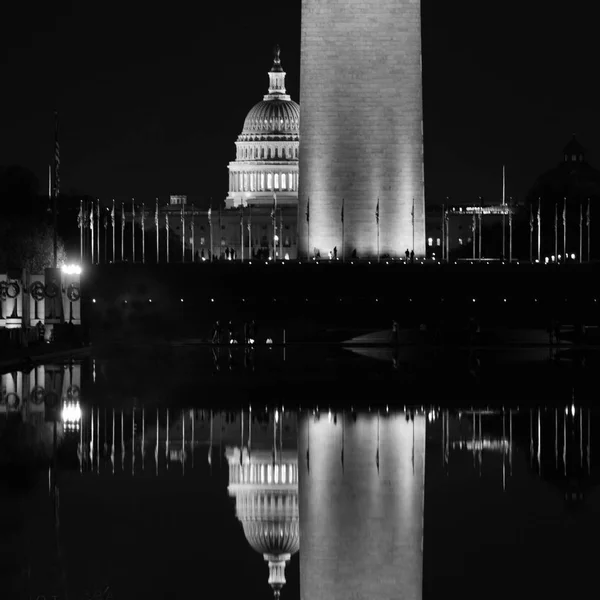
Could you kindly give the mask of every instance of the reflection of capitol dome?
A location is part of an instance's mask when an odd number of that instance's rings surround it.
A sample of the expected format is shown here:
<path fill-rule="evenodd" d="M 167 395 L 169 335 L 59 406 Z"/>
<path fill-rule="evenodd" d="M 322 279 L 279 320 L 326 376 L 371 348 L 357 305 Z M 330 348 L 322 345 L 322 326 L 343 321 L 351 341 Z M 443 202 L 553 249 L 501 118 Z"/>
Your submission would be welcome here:
<path fill-rule="evenodd" d="M 285 73 L 282 69 L 277 46 L 275 53 L 273 65 L 269 74 L 269 85 L 268 94 L 250 110 L 245 120 L 242 132 L 238 137 L 236 144 L 236 160 L 229 164 L 229 193 L 226 199 L 226 208 L 242 206 L 270 206 L 273 202 L 273 194 L 276 193 L 278 205 L 297 206 L 299 132 L 300 106 L 286 94 L 285 81 Z"/>
<path fill-rule="evenodd" d="M 245 536 L 254 550 L 263 556 L 269 567 L 269 583 L 274 591 L 275 598 L 279 598 L 281 588 L 285 583 L 285 564 L 299 549 L 298 469 L 297 468 L 297 451 L 280 451 L 274 459 L 273 453 L 266 451 L 253 451 L 251 457 L 245 448 L 241 454 L 239 449 L 228 447 L 225 452 L 229 463 L 229 493 L 236 498 L 236 515 L 242 524 Z"/>

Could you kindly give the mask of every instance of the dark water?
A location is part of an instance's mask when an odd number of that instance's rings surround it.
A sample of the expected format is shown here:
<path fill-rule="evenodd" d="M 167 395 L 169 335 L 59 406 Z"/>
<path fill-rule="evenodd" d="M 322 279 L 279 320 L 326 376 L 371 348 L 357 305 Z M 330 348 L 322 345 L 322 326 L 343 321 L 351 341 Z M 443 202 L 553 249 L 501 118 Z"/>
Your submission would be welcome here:
<path fill-rule="evenodd" d="M 253 356 L 223 350 L 215 357 L 207 347 L 114 348 L 82 362 L 43 365 L 28 371 L 2 374 L 3 404 L 0 408 L 2 481 L 0 507 L 5 518 L 0 539 L 2 598 L 238 598 L 271 598 L 278 590 L 282 599 L 475 598 L 583 597 L 595 582 L 595 542 L 600 532 L 600 503 L 593 449 L 600 416 L 594 405 L 594 355 L 583 361 L 568 354 L 549 357 L 547 349 L 525 349 L 442 355 L 410 348 L 396 355 L 384 347 L 357 351 L 309 348 L 256 350 Z M 51 407 L 53 397 L 69 404 L 62 414 Z M 53 415 L 58 417 L 55 443 Z"/>

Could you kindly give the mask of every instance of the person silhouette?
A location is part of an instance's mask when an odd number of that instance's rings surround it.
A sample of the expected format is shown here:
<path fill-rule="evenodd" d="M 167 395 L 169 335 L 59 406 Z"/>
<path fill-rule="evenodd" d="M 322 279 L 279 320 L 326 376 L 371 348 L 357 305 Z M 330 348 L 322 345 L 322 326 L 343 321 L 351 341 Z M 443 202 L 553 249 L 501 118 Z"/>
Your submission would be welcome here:
<path fill-rule="evenodd" d="M 337 260 L 337 246 L 334 246 L 333 250 L 333 254 L 334 260 Z"/>
<path fill-rule="evenodd" d="M 405 252 L 406 261 L 408 262 L 410 255 L 409 249 L 407 248 Z"/>
<path fill-rule="evenodd" d="M 414 250 L 411 250 L 410 253 L 410 259 L 411 263 L 414 263 L 415 253 L 414 255 Z"/>

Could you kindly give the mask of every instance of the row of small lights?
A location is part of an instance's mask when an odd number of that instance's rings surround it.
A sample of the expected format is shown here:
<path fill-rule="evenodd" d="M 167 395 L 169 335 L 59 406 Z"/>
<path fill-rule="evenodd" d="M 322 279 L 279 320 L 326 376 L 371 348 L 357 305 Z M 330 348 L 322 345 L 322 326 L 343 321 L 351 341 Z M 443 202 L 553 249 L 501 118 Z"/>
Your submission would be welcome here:
<path fill-rule="evenodd" d="M 441 265 L 442 261 L 431 258 L 419 258 L 415 257 L 414 260 L 408 259 L 392 258 L 375 262 L 368 260 L 366 264 L 384 264 L 389 265 L 390 261 L 394 263 L 405 265 L 416 263 L 423 265 L 428 263 Z M 462 260 L 459 264 L 481 264 L 485 263 L 486 265 L 495 264 L 509 265 L 511 262 L 502 260 L 485 260 L 475 259 L 473 260 Z M 275 264 L 284 265 L 287 263 L 292 264 L 295 262 L 299 265 L 306 264 L 307 261 L 293 261 L 287 258 L 283 259 L 274 260 L 271 256 L 267 261 L 263 261 L 265 265 Z M 307 262 L 314 264 L 344 262 L 339 258 L 318 260 L 314 258 Z M 562 254 L 557 257 L 553 255 L 544 259 L 543 265 L 553 264 L 562 261 Z M 570 260 L 576 260 L 576 255 L 571 253 Z M 519 265 L 521 261 L 513 260 L 512 264 Z M 540 259 L 535 259 L 534 264 L 541 264 Z M 355 261 L 348 261 L 350 265 L 355 265 Z M 460 261 L 453 261 L 453 265 L 458 265 Z M 358 260 L 356 264 L 364 264 L 366 263 Z M 250 260 L 246 264 L 252 265 L 253 261 Z M 263 263 L 254 261 L 258 265 Z M 204 259 L 203 262 L 212 262 Z"/>
<path fill-rule="evenodd" d="M 471 298 L 472 303 L 476 303 L 478 298 Z M 508 302 L 508 298 L 502 298 L 503 302 L 506 303 Z M 214 304 L 215 299 L 211 297 L 210 302 Z M 593 302 L 597 304 L 598 299 L 594 297 Z M 439 302 L 444 302 L 445 300 L 444 298 L 440 298 Z M 533 301 L 535 302 L 539 302 L 538 298 L 534 298 Z M 93 304 L 97 302 L 94 297 L 92 300 Z M 375 298 L 374 301 L 379 303 L 379 298 Z M 147 302 L 151 303 L 154 301 L 150 298 Z M 182 304 L 185 300 L 181 297 L 180 301 Z M 242 302 L 246 302 L 246 298 L 241 298 Z M 411 302 L 414 300 L 410 297 L 407 301 Z M 124 305 L 128 303 L 127 300 L 123 300 Z M 273 302 L 277 302 L 277 299 L 273 297 Z M 309 298 L 305 298 L 305 302 L 309 302 Z M 343 302 L 343 298 L 339 298 L 339 302 Z M 520 299 L 517 301 L 520 303 L 524 300 Z M 569 300 L 565 297 L 564 301 L 566 302 Z"/>

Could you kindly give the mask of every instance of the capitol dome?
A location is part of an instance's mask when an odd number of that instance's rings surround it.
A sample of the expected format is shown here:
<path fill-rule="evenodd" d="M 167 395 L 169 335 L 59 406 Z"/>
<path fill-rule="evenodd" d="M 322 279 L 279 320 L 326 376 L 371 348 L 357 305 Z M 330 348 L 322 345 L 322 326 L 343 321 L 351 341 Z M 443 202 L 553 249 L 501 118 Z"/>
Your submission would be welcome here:
<path fill-rule="evenodd" d="M 282 70 L 279 47 L 275 48 L 273 65 L 269 73 L 269 85 L 268 92 L 261 101 L 254 105 L 246 116 L 242 131 L 236 142 L 236 159 L 229 164 L 229 191 L 225 202 L 227 208 L 236 208 L 240 206 L 270 206 L 273 202 L 273 195 L 277 194 L 277 203 L 281 206 L 297 207 L 299 134 L 300 109 L 298 104 L 286 93 L 285 82 L 286 73 Z"/>
<path fill-rule="evenodd" d="M 242 136 L 250 139 L 257 136 L 263 136 L 278 135 L 294 137 L 299 137 L 299 105 L 292 100 L 272 99 L 261 101 L 252 108 L 245 119 Z"/>

